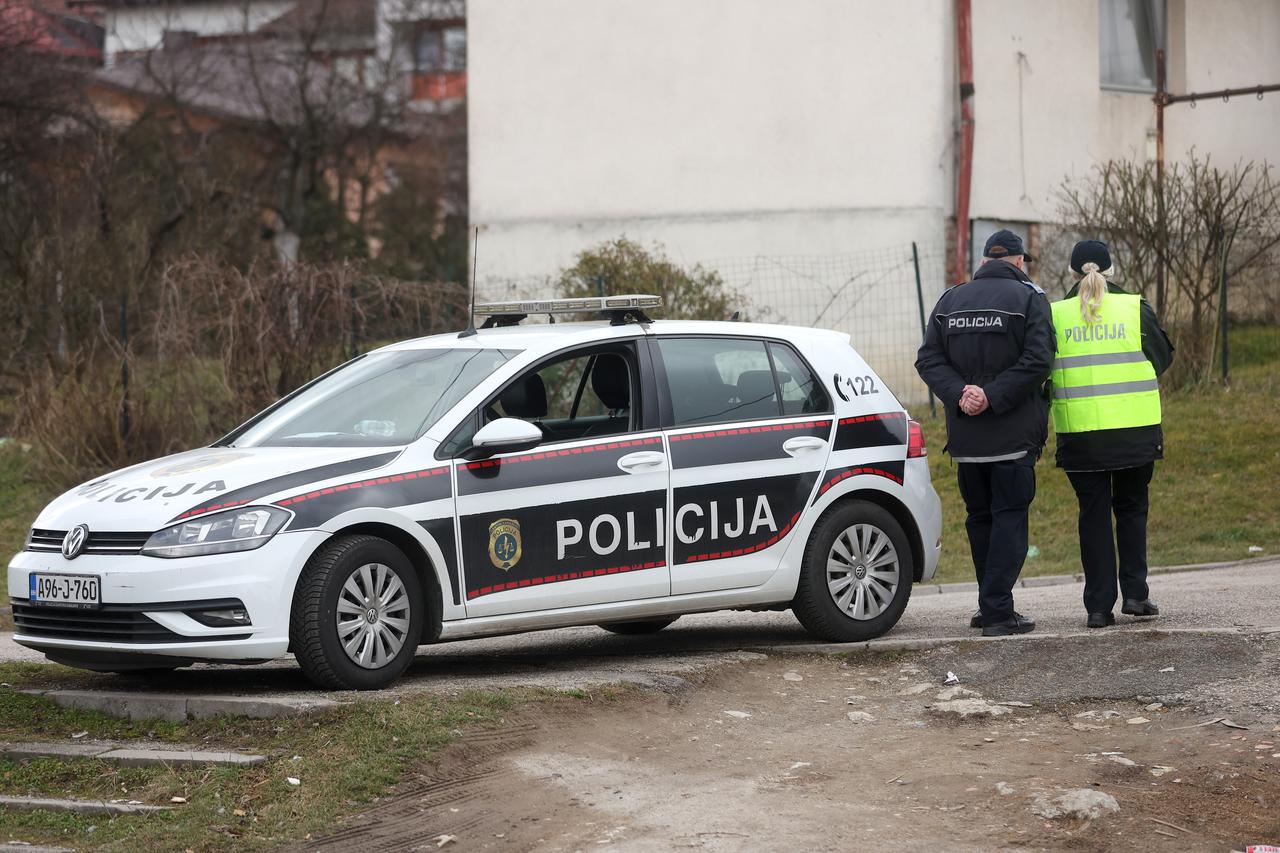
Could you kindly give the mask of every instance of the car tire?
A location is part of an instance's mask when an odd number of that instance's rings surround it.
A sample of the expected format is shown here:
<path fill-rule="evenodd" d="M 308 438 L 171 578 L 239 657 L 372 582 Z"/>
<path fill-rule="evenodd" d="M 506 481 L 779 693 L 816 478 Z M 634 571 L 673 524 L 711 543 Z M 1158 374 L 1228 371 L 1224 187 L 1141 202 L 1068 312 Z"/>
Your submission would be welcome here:
<path fill-rule="evenodd" d="M 400 676 L 411 663 L 422 635 L 425 601 L 418 575 L 404 553 L 388 541 L 368 535 L 347 535 L 329 540 L 307 561 L 294 592 L 290 621 L 290 646 L 306 677 L 319 686 L 331 689 L 373 690 L 383 688 Z"/>
<path fill-rule="evenodd" d="M 808 632 L 830 642 L 851 642 L 867 640 L 883 635 L 898 622 L 909 599 L 915 572 L 908 538 L 897 520 L 884 508 L 863 500 L 849 500 L 834 505 L 817 522 L 806 547 L 797 592 L 792 604 L 793 613 Z"/>
<path fill-rule="evenodd" d="M 623 622 L 603 623 L 597 626 L 616 635 L 640 635 L 656 633 L 675 622 L 679 617 Z"/>

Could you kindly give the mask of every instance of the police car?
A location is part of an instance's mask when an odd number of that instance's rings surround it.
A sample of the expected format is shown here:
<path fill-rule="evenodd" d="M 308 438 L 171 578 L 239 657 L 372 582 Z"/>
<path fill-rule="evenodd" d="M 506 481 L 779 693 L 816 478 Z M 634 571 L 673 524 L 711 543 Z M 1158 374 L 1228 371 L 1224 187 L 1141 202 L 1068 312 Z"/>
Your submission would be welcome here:
<path fill-rule="evenodd" d="M 941 518 L 920 429 L 842 333 L 776 325 L 648 320 L 657 297 L 627 296 L 479 306 L 482 328 L 398 343 L 353 359 L 287 396 L 211 446 L 123 469 L 74 488 L 45 507 L 7 573 L 18 642 L 64 664 L 102 671 L 168 670 L 198 661 L 255 663 L 293 653 L 309 679 L 327 688 L 379 689 L 403 673 L 421 644 L 593 623 L 621 635 L 658 631 L 686 613 L 731 609 L 791 609 L 806 629 L 827 641 L 865 640 L 886 633 L 901 617 L 913 583 L 931 578 L 939 559 Z M 520 325 L 526 315 L 595 312 L 602 320 Z"/>

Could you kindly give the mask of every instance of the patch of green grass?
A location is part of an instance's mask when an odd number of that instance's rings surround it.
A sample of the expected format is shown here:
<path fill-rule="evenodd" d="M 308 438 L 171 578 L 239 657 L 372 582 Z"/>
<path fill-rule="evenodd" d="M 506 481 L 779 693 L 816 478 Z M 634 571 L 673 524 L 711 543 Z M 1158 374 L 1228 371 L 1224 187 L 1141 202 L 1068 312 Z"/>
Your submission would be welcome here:
<path fill-rule="evenodd" d="M 1214 386 L 1163 395 L 1164 461 L 1158 462 L 1150 490 L 1148 553 L 1150 566 L 1159 566 L 1246 558 L 1249 546 L 1261 546 L 1266 554 L 1280 553 L 1280 490 L 1277 486 L 1280 463 L 1280 328 L 1246 327 L 1233 331 L 1231 387 Z M 1026 561 L 1023 576 L 1081 572 L 1076 528 L 1077 502 L 1066 476 L 1053 462 L 1054 435 L 1037 466 L 1037 495 L 1030 514 L 1030 542 L 1041 554 Z M 955 464 L 941 450 L 946 440 L 941 413 L 935 421 L 926 415 L 920 419 L 927 435 L 934 484 L 944 506 L 943 553 L 937 579 L 944 582 L 973 580 L 973 572 L 964 525 L 965 511 L 957 489 Z"/>
<path fill-rule="evenodd" d="M 36 812 L 0 812 L 0 837 L 76 848 L 140 853 L 177 850 L 259 850 L 329 830 L 340 817 L 361 811 L 469 727 L 503 726 L 506 715 L 523 702 L 557 700 L 533 691 L 494 692 L 466 691 L 454 696 L 419 695 L 366 699 L 339 709 L 294 718 L 269 720 L 221 719 L 185 723 L 129 722 L 91 713 L 67 711 L 42 698 L 22 696 L 6 689 L 0 696 L 0 740 L 65 739 L 72 731 L 87 731 L 90 739 L 145 738 L 267 755 L 265 764 L 242 768 L 119 767 L 99 760 L 0 762 L 0 794 L 133 800 L 164 806 L 175 796 L 188 800 L 167 812 L 133 816 L 73 815 Z M 289 785 L 288 776 L 301 780 L 300 786 Z M 14 678 L 13 670 L 5 668 L 0 675 Z"/>
<path fill-rule="evenodd" d="M 0 447 L 0 579 L 7 568 L 8 560 L 24 547 L 27 534 L 35 517 L 44 506 L 57 495 L 58 490 L 36 482 L 29 475 L 29 457 L 18 441 L 8 441 Z"/>

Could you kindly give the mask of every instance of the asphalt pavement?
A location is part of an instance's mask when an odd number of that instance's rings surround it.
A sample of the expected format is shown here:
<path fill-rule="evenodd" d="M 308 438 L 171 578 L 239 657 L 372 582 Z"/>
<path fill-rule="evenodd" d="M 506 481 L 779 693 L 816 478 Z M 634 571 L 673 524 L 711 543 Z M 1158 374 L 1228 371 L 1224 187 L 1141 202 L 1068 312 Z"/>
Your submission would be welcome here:
<path fill-rule="evenodd" d="M 719 612 L 685 616 L 659 633 L 647 636 L 616 636 L 594 627 L 567 628 L 495 638 L 460 641 L 423 650 L 423 654 L 437 661 L 478 656 L 531 657 L 561 660 L 567 657 L 725 650 L 812 644 L 816 641 L 800 627 L 790 612 Z M 1237 630 L 1251 634 L 1280 628 L 1280 559 L 1245 563 L 1217 569 L 1150 576 L 1151 597 L 1161 606 L 1161 617 L 1140 620 L 1117 613 L 1117 625 L 1091 634 L 1116 633 L 1138 629 L 1187 630 Z M 931 640 L 978 637 L 981 631 L 968 628 L 968 621 L 976 605 L 976 592 L 937 593 L 935 588 L 919 586 L 900 622 L 884 640 Z M 1081 583 L 1017 589 L 1016 608 L 1038 622 L 1034 635 L 1086 633 Z"/>
<path fill-rule="evenodd" d="M 649 636 L 618 636 L 592 626 L 540 631 L 495 638 L 459 641 L 421 649 L 418 670 L 424 663 L 431 669 L 465 671 L 470 664 L 492 664 L 505 660 L 526 665 L 539 661 L 562 665 L 573 659 L 660 656 L 811 645 L 815 643 L 789 612 L 721 612 L 683 616 L 667 629 Z M 1115 634 L 1136 630 L 1239 632 L 1257 634 L 1280 631 L 1280 559 L 1252 561 L 1221 568 L 1151 575 L 1151 597 L 1161 606 L 1162 616 L 1152 619 L 1138 619 L 1117 614 L 1117 626 L 1087 633 L 1091 635 Z M 918 586 L 900 623 L 884 639 L 888 641 L 935 641 L 951 638 L 977 638 L 981 633 L 966 626 L 977 601 L 975 593 L 958 591 L 939 593 L 936 586 Z M 1037 621 L 1037 630 L 1026 639 L 1086 633 L 1080 583 L 1022 588 L 1016 591 L 1016 607 Z M 0 660 L 43 660 L 42 656 L 14 644 L 8 632 L 0 636 Z"/>

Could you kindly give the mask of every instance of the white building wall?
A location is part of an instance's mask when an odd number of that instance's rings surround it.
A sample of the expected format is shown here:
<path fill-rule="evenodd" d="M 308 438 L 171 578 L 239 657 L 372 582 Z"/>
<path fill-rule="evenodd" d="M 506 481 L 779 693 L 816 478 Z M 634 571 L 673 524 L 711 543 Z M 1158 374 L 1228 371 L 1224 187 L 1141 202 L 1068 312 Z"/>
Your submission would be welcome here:
<path fill-rule="evenodd" d="M 189 3 L 183 2 L 112 7 L 108 9 L 105 22 L 104 59 L 106 65 L 111 66 L 117 53 L 149 50 L 160 46 L 165 31 L 191 31 L 201 36 L 226 35 L 251 31 L 282 14 L 293 6 L 297 0 L 254 0 L 250 2 L 236 2 Z"/>
<path fill-rule="evenodd" d="M 1181 33 L 1175 32 L 1170 47 L 1174 55 L 1174 76 L 1170 88 L 1177 93 L 1280 83 L 1280 3 L 1275 0 L 1185 0 L 1185 23 Z M 1225 103 L 1219 98 L 1199 102 L 1193 110 L 1188 104 L 1173 105 L 1165 110 L 1166 160 L 1180 159 L 1193 146 L 1224 166 L 1239 160 L 1267 161 L 1280 167 L 1280 93 L 1271 93 L 1259 101 L 1255 95 L 1238 96 Z"/>
<path fill-rule="evenodd" d="M 468 4 L 470 205 L 472 222 L 481 227 L 479 271 L 482 293 L 499 294 L 500 282 L 552 276 L 583 249 L 624 234 L 643 243 L 658 241 L 681 263 L 710 262 L 776 320 L 813 322 L 848 276 L 836 269 L 809 288 L 784 287 L 785 277 L 755 274 L 754 256 L 821 256 L 894 248 L 893 265 L 909 259 L 913 239 L 940 253 L 951 192 L 951 5 L 928 0 L 886 3 L 869 0 L 698 0 L 522 0 L 471 0 Z M 895 279 L 881 284 L 902 289 L 911 318 L 898 343 L 879 363 L 909 366 L 919 335 L 911 271 L 895 267 Z M 855 334 L 883 323 L 874 311 L 841 312 L 840 326 Z M 890 381 L 912 382 L 912 371 L 896 370 Z M 942 278 L 938 270 L 930 276 L 931 300 Z"/>
<path fill-rule="evenodd" d="M 913 280 L 901 265 L 913 240 L 924 249 L 924 298 L 930 305 L 944 282 L 941 253 L 954 201 L 956 99 L 953 3 L 942 0 L 697 0 L 469 0 L 469 195 L 472 221 L 482 229 L 479 270 L 482 295 L 515 295 L 503 282 L 546 294 L 546 281 L 583 249 L 624 234 L 643 243 L 659 240 L 678 263 L 707 262 L 777 320 L 833 326 L 850 332 L 889 381 L 912 398 L 920 391 L 910 366 L 919 337 Z M 1105 90 L 1100 86 L 1098 0 L 972 0 L 976 129 L 970 214 L 973 219 L 1036 222 L 1054 219 L 1060 182 L 1108 159 L 1154 157 L 1154 110 L 1150 94 Z M 1280 82 L 1280 3 L 1272 0 L 1168 0 L 1171 91 Z M 1176 162 L 1192 147 L 1224 164 L 1241 159 L 1277 159 L 1280 147 L 1280 95 L 1171 107 L 1166 113 L 1166 159 Z M 844 311 L 827 311 L 832 298 L 850 303 Z"/>
<path fill-rule="evenodd" d="M 565 253 L 622 230 L 633 236 L 663 239 L 674 254 L 697 258 L 759 252 L 822 253 L 875 245 L 900 228 L 900 239 L 937 238 L 947 197 L 948 92 L 936 82 L 949 76 L 948 20 L 930 0 L 901 3 L 751 0 L 655 0 L 639 4 L 626 0 L 475 0 L 468 6 L 471 219 L 484 228 L 485 271 L 494 276 L 521 276 L 552 272 L 569 257 Z M 909 28 L 914 43 L 905 50 L 892 36 Z"/>
<path fill-rule="evenodd" d="M 1154 159 L 1155 111 L 1151 94 L 1108 90 L 1099 85 L 1099 3 L 1076 0 L 973 0 L 976 133 L 971 217 L 1035 222 L 1054 219 L 1054 192 L 1068 175 L 1085 175 L 1097 163 L 1112 159 Z M 1176 93 L 1280 82 L 1280 4 L 1272 0 L 1168 0 L 1169 90 Z M 1223 104 L 1220 99 L 1170 107 L 1165 112 L 1165 161 L 1184 159 L 1191 147 L 1226 166 L 1240 159 L 1280 161 L 1280 96 L 1269 96 L 1260 102 L 1252 95 Z"/>

